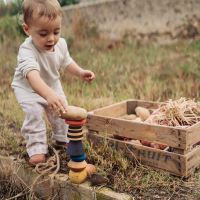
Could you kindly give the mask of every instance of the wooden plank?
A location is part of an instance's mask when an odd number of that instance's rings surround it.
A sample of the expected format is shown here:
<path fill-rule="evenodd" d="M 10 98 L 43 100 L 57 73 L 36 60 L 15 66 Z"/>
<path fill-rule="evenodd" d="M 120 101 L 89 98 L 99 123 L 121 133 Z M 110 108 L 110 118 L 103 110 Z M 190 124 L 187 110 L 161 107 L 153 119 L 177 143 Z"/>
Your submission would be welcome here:
<path fill-rule="evenodd" d="M 195 170 L 200 167 L 200 146 L 197 146 L 193 149 L 192 149 L 190 153 L 186 154 L 186 166 L 187 176 L 188 176 L 194 173 Z"/>
<path fill-rule="evenodd" d="M 89 130 L 93 131 L 102 132 L 106 132 L 112 134 L 118 135 L 124 137 L 135 139 L 153 141 L 155 142 L 167 144 L 168 146 L 180 149 L 186 149 L 186 132 L 184 129 L 180 129 L 172 127 L 156 125 L 153 125 L 142 122 L 137 122 L 120 119 L 119 119 L 108 117 L 97 116 L 92 114 L 89 114 L 87 120 L 87 126 Z"/>
<path fill-rule="evenodd" d="M 185 156 L 169 152 L 151 148 L 149 147 L 134 144 L 130 142 L 122 141 L 111 138 L 104 137 L 100 135 L 95 134 L 91 132 L 87 132 L 87 137 L 90 142 L 92 142 L 92 145 L 98 148 L 103 144 L 105 144 L 105 139 L 107 143 L 108 141 L 108 145 L 118 150 L 123 151 L 126 156 L 130 159 L 132 160 L 136 159 L 143 164 L 151 166 L 157 168 L 161 169 L 166 170 L 172 174 L 174 174 L 180 176 L 185 176 L 186 174 L 185 160 Z"/>
<path fill-rule="evenodd" d="M 192 149 L 193 145 L 200 141 L 200 122 L 197 123 L 190 127 L 186 129 L 187 133 L 187 144 L 188 148 Z"/>
<path fill-rule="evenodd" d="M 127 105 L 126 101 L 124 101 L 114 104 L 101 108 L 94 110 L 88 113 L 94 113 L 92 114 L 99 115 L 109 117 L 119 117 L 124 115 L 127 114 Z"/>

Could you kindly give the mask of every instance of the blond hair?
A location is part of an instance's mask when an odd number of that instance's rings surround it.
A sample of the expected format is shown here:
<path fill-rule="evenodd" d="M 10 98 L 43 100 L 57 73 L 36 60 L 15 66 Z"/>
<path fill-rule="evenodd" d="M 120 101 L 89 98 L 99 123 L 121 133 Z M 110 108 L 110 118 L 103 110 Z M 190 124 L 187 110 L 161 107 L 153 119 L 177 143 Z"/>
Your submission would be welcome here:
<path fill-rule="evenodd" d="M 58 15 L 61 16 L 62 14 L 61 6 L 57 0 L 24 0 L 22 5 L 23 13 L 23 21 L 28 24 L 28 22 L 29 24 L 32 18 L 33 20 L 33 15 L 37 15 L 37 17 L 42 17 L 44 16 L 49 18 L 49 20 L 51 20 L 55 19 Z"/>

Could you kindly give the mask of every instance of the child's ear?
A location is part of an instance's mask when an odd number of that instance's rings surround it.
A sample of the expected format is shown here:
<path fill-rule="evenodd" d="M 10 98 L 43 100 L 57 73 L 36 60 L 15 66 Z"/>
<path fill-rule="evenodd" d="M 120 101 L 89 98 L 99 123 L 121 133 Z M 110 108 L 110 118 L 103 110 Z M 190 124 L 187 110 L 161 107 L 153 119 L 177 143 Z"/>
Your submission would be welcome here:
<path fill-rule="evenodd" d="M 25 23 L 23 23 L 22 26 L 24 31 L 27 36 L 29 36 L 29 28 L 27 24 Z"/>

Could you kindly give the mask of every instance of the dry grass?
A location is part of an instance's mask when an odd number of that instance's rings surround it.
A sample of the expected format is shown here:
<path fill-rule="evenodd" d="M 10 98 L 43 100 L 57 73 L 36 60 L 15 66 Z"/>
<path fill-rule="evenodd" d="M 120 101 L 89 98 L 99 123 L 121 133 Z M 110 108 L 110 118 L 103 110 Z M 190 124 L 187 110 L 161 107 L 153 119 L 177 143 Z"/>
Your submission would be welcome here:
<path fill-rule="evenodd" d="M 200 196 L 199 190 L 200 186 L 198 178 L 199 176 L 199 172 L 196 172 L 196 174 L 188 179 L 185 179 L 178 177 L 170 175 L 166 172 L 161 170 L 156 170 L 151 168 L 147 166 L 142 165 L 136 160 L 129 160 L 123 152 L 114 150 L 113 148 L 108 145 L 106 140 L 102 143 L 100 142 L 94 146 L 85 142 L 85 147 L 88 157 L 88 162 L 95 164 L 97 168 L 99 173 L 108 178 L 109 182 L 108 182 L 107 186 L 118 192 L 126 192 L 133 195 L 137 199 L 167 199 L 165 200 L 172 199 L 178 200 L 181 199 L 192 199 L 190 200 L 198 199 Z"/>
<path fill-rule="evenodd" d="M 9 200 L 13 199 L 18 200 L 37 200 L 39 199 L 35 196 L 34 192 L 31 191 L 29 186 L 17 175 L 17 168 L 15 165 L 11 165 L 9 159 L 7 162 L 5 158 L 3 158 L 3 163 L 1 159 L 0 172 L 0 199 L 5 200 Z"/>
<path fill-rule="evenodd" d="M 182 128 L 188 127 L 193 125 L 199 122 L 200 120 L 200 105 L 192 99 L 187 99 L 183 97 L 179 98 L 181 99 L 174 100 L 170 99 L 168 101 L 161 104 L 158 109 L 154 110 L 153 112 L 146 121 L 147 122 L 151 124 L 157 124 L 170 126 L 174 126 Z"/>

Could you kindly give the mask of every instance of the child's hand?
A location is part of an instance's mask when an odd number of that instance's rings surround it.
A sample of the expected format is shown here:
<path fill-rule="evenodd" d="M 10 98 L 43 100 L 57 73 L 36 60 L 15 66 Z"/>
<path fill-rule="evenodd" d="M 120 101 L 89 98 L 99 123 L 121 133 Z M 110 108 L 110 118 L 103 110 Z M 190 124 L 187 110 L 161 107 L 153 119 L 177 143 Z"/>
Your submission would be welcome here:
<path fill-rule="evenodd" d="M 95 80 L 95 75 L 92 71 L 88 70 L 82 70 L 80 74 L 80 77 L 84 80 L 89 82 L 93 80 L 94 78 Z"/>
<path fill-rule="evenodd" d="M 52 94 L 48 95 L 46 99 L 48 103 L 48 107 L 59 116 L 61 116 L 61 112 L 64 113 L 66 112 L 67 108 L 67 107 L 63 98 L 55 93 L 50 93 Z"/>

